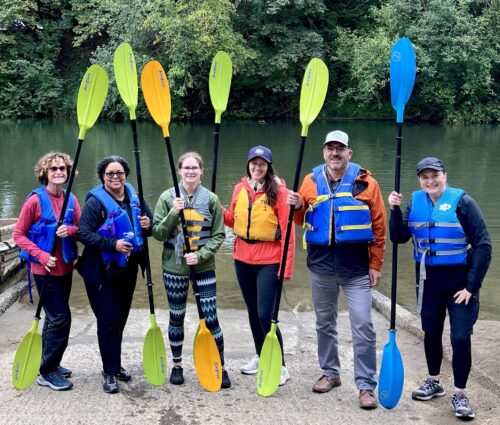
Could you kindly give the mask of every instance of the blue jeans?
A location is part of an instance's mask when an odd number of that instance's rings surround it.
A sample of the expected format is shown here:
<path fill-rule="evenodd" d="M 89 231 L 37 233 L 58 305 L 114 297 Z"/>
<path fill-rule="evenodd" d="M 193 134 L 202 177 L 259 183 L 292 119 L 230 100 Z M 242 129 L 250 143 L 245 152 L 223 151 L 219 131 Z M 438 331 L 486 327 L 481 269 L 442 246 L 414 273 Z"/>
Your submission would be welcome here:
<path fill-rule="evenodd" d="M 63 276 L 52 276 L 34 275 L 36 287 L 40 295 L 43 285 L 47 285 L 46 290 L 43 307 L 45 314 L 45 318 L 42 333 L 42 358 L 40 368 L 40 374 L 45 375 L 55 371 L 60 364 L 63 356 L 68 344 L 71 324 L 71 312 L 68 304 L 72 285 L 72 272 Z"/>
<path fill-rule="evenodd" d="M 278 280 L 277 273 L 279 269 L 279 264 L 259 265 L 248 264 L 235 259 L 235 270 L 242 294 L 247 308 L 249 323 L 254 341 L 256 353 L 260 355 L 265 338 L 271 327 L 271 321 L 273 316 L 278 287 Z M 282 335 L 278 327 L 277 332 L 277 337 L 281 347 L 282 355 L 282 364 L 285 365 Z"/>
<path fill-rule="evenodd" d="M 350 278 L 338 276 L 322 275 L 310 271 L 312 295 L 316 316 L 316 326 L 318 342 L 318 354 L 320 366 L 324 371 L 324 375 L 338 377 L 341 371 L 338 350 L 338 334 L 337 330 L 338 300 L 341 286 L 342 287 L 348 308 L 354 352 L 354 372 L 357 389 L 374 389 L 377 384 L 375 379 L 376 369 L 376 335 L 373 324 L 371 311 L 372 299 L 370 279 L 368 275 L 358 276 Z"/>

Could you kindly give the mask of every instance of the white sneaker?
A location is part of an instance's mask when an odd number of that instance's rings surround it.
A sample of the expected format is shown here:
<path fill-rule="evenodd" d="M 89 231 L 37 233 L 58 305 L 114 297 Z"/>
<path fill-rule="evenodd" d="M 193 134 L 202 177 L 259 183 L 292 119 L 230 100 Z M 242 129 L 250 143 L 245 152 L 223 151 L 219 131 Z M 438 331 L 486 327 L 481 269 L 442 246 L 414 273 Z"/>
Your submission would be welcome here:
<path fill-rule="evenodd" d="M 243 366 L 240 367 L 240 371 L 244 374 L 251 375 L 257 374 L 258 368 L 259 356 L 255 355 L 248 363 Z"/>
<path fill-rule="evenodd" d="M 287 366 L 285 365 L 286 366 L 282 366 L 280 380 L 279 385 L 281 386 L 285 384 L 289 379 L 290 378 Z"/>

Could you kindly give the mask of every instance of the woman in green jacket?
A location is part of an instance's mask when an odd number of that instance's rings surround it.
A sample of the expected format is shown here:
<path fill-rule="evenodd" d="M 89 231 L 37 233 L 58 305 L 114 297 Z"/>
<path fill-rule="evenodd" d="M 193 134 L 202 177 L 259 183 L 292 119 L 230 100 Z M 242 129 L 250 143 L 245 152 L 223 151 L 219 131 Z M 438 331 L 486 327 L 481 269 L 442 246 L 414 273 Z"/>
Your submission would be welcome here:
<path fill-rule="evenodd" d="M 217 196 L 202 185 L 203 161 L 197 152 L 187 152 L 179 158 L 178 169 L 181 179 L 179 186 L 181 197 L 177 198 L 173 187 L 162 193 L 155 208 L 153 224 L 153 237 L 163 243 L 162 265 L 170 315 L 169 328 L 169 338 L 174 364 L 170 377 L 170 383 L 177 385 L 183 384 L 182 349 L 184 337 L 184 322 L 189 284 L 189 267 L 194 266 L 199 289 L 202 310 L 205 316 L 207 327 L 213 335 L 219 351 L 223 368 L 222 388 L 229 388 L 231 383 L 224 365 L 224 346 L 223 335 L 218 322 L 216 307 L 216 295 L 215 254 L 225 239 L 225 235 L 221 205 Z M 179 214 L 183 210 L 188 225 L 191 253 L 184 253 L 184 243 Z"/>

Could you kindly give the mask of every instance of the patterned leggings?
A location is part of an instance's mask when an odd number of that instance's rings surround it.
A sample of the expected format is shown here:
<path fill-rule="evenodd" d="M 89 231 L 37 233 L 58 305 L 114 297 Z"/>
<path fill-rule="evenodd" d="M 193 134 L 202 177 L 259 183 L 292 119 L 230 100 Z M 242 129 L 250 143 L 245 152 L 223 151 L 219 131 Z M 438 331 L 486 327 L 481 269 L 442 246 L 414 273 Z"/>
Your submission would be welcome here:
<path fill-rule="evenodd" d="M 185 276 L 175 275 L 164 272 L 163 276 L 168 302 L 170 316 L 168 334 L 174 363 L 182 362 L 182 350 L 184 338 L 184 320 L 186 312 L 186 305 L 190 280 L 189 276 Z M 219 326 L 216 307 L 216 280 L 215 271 L 211 270 L 206 272 L 196 273 L 196 277 L 200 295 L 201 308 L 205 317 L 206 325 L 215 339 L 221 359 L 222 366 L 224 363 L 224 341 L 222 331 Z"/>

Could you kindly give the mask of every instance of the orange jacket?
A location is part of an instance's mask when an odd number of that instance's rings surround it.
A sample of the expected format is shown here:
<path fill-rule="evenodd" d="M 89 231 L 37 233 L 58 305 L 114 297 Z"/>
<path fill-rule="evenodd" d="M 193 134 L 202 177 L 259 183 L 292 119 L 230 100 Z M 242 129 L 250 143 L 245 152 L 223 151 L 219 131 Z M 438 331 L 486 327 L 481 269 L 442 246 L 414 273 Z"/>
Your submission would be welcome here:
<path fill-rule="evenodd" d="M 278 192 L 277 203 L 274 209 L 275 214 L 278 220 L 281 231 L 281 239 L 276 241 L 269 241 L 253 243 L 248 243 L 239 237 L 236 237 L 234 247 L 233 258 L 248 264 L 277 264 L 281 263 L 290 206 L 286 202 L 288 191 L 285 186 L 285 182 L 281 179 L 281 184 Z M 238 196 L 241 190 L 246 190 L 250 195 L 252 203 L 264 195 L 263 191 L 255 192 L 249 183 L 247 178 L 243 177 L 239 183 L 235 186 L 229 210 L 223 207 L 224 219 L 224 224 L 229 227 L 234 228 L 234 213 Z M 292 277 L 295 258 L 295 230 L 293 225 L 287 255 L 287 259 L 284 278 L 289 279 Z"/>
<path fill-rule="evenodd" d="M 355 198 L 365 203 L 369 206 L 372 223 L 372 228 L 375 239 L 369 246 L 370 258 L 368 267 L 380 271 L 382 267 L 385 248 L 385 242 L 387 227 L 386 211 L 383 199 L 378 183 L 371 175 L 370 171 L 365 169 L 361 169 L 356 181 L 364 184 L 368 184 L 365 190 L 356 195 Z M 312 173 L 309 173 L 304 179 L 299 191 L 302 198 L 303 204 L 302 209 L 295 212 L 294 217 L 295 224 L 303 225 L 305 213 L 306 209 L 314 202 L 318 195 L 316 183 L 314 182 Z"/>

